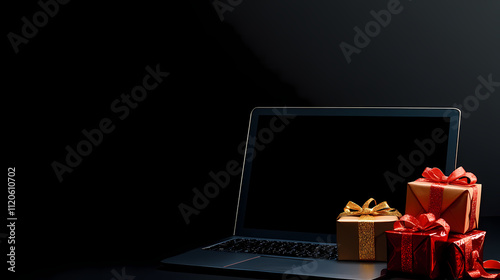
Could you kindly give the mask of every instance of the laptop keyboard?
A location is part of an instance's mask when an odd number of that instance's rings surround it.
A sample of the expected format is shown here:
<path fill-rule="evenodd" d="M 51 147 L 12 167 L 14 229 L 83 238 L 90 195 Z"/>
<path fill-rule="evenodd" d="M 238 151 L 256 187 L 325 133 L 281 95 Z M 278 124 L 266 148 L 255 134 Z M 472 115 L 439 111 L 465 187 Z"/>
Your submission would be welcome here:
<path fill-rule="evenodd" d="M 236 238 L 238 239 L 233 239 L 204 248 L 204 249 L 209 250 L 229 252 L 249 253 L 282 256 L 323 259 L 332 260 L 337 259 L 337 246 L 334 244 L 327 244 L 307 243 L 286 241 L 266 240 L 256 239 Z"/>

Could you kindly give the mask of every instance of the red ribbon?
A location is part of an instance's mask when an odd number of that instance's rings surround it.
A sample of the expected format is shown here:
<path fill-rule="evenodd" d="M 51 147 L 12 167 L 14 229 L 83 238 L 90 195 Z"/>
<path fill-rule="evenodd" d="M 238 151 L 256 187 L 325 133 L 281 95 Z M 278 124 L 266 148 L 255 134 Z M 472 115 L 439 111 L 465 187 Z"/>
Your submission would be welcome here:
<path fill-rule="evenodd" d="M 418 219 L 411 215 L 407 214 L 403 216 L 399 220 L 394 223 L 394 231 L 413 232 L 425 232 L 442 228 L 440 235 L 443 236 L 448 234 L 450 230 L 450 226 L 448 224 L 445 220 L 441 218 L 436 220 L 435 215 L 431 213 L 426 213 L 418 216 Z"/>
<path fill-rule="evenodd" d="M 478 250 L 472 250 L 472 238 L 468 236 L 465 240 L 465 269 L 467 273 L 471 278 L 476 279 L 482 277 L 491 279 L 496 278 L 500 279 L 500 274 L 491 274 L 486 272 L 485 269 L 500 269 L 500 262 L 495 260 L 491 260 L 485 261 L 482 264 L 480 260 L 480 255 Z"/>
<path fill-rule="evenodd" d="M 430 188 L 429 208 L 428 211 L 429 212 L 435 215 L 435 217 L 439 218 L 441 214 L 444 189 L 445 188 L 441 185 L 437 184 L 432 184 Z"/>
<path fill-rule="evenodd" d="M 472 270 L 467 270 L 468 275 L 472 278 L 478 279 L 479 277 L 491 279 L 495 278 L 496 279 L 500 279 L 500 273 L 496 274 L 491 274 L 485 271 L 485 269 L 500 269 L 500 262 L 495 260 L 492 260 L 484 261 L 482 265 L 480 261 L 479 260 L 479 253 L 476 249 L 472 253 L 473 265 Z"/>
<path fill-rule="evenodd" d="M 427 167 L 422 174 L 423 178 L 415 180 L 421 182 L 432 182 L 437 184 L 431 185 L 429 212 L 433 213 L 436 217 L 440 218 L 443 193 L 443 189 L 442 185 L 448 184 L 469 186 L 473 187 L 472 205 L 471 206 L 469 227 L 468 231 L 474 229 L 477 223 L 476 221 L 477 201 L 478 192 L 477 187 L 473 185 L 477 182 L 477 178 L 473 173 L 465 171 L 463 167 L 460 167 L 455 170 L 447 177 L 439 168 L 431 168 Z"/>
<path fill-rule="evenodd" d="M 466 172 L 462 166 L 453 171 L 449 176 L 445 176 L 443 172 L 438 168 L 431 168 L 427 167 L 422 174 L 423 178 L 416 179 L 419 181 L 431 182 L 448 184 L 461 185 L 469 185 L 477 183 L 477 178 L 474 174 L 470 172 Z"/>
<path fill-rule="evenodd" d="M 413 246 L 412 237 L 411 233 L 405 232 L 403 232 L 401 238 L 401 269 L 404 273 L 405 272 L 413 273 Z"/>

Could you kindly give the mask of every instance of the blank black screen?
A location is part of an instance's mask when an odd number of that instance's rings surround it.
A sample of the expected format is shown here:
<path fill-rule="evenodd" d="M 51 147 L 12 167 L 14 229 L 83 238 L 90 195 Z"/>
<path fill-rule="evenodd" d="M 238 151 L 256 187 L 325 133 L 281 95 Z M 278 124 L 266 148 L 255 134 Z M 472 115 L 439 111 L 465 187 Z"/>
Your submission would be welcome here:
<path fill-rule="evenodd" d="M 419 177 L 426 166 L 445 169 L 449 127 L 449 119 L 438 117 L 419 118 L 411 117 L 307 116 L 296 116 L 283 130 L 273 134 L 271 141 L 265 139 L 266 144 L 260 143 L 258 136 L 254 156 L 251 160 L 249 188 L 244 224 L 244 228 L 335 234 L 336 218 L 348 201 L 352 200 L 361 206 L 366 200 L 373 197 L 379 202 L 387 201 L 391 207 L 396 207 L 403 215 L 406 196 L 406 183 Z M 269 125 L 273 116 L 259 116 L 257 131 L 264 131 Z M 388 172 L 401 177 L 405 181 L 393 183 L 392 189 L 384 175 Z M 397 168 L 405 159 L 407 163 L 402 174 Z M 432 134 L 440 131 L 438 143 L 432 139 Z M 423 150 L 415 143 L 420 142 L 425 144 Z"/>

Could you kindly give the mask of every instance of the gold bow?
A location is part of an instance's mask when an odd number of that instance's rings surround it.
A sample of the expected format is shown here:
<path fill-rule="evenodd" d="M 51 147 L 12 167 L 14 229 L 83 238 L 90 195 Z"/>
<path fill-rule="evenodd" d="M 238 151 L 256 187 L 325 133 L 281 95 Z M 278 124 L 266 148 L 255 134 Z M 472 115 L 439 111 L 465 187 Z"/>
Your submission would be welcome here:
<path fill-rule="evenodd" d="M 344 212 L 339 214 L 337 218 L 338 219 L 345 216 L 359 216 L 363 215 L 378 216 L 397 216 L 398 218 L 402 216 L 400 212 L 394 208 L 390 208 L 390 207 L 386 201 L 379 204 L 376 203 L 375 199 L 371 198 L 364 203 L 362 207 L 355 203 L 350 200 L 344 208 Z M 369 206 L 372 201 L 376 204 L 373 208 L 369 208 Z"/>

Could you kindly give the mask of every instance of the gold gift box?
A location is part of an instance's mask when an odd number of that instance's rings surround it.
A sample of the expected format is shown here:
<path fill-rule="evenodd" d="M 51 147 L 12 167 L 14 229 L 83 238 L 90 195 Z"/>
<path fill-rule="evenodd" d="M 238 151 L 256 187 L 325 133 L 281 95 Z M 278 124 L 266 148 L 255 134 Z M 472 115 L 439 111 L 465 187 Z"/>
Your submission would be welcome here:
<path fill-rule="evenodd" d="M 350 260 L 383 261 L 387 261 L 387 244 L 385 231 L 393 229 L 394 222 L 398 220 L 398 216 L 373 216 L 364 215 L 360 216 L 348 216 L 340 217 L 337 221 L 337 234 L 338 260 Z"/>

